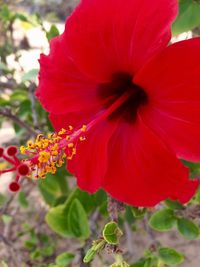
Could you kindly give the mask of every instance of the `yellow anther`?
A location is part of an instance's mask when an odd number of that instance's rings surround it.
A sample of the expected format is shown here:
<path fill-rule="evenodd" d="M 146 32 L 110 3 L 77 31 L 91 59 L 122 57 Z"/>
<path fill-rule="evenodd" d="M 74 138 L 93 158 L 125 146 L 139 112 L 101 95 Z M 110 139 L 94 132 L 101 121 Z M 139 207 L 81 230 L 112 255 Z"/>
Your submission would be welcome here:
<path fill-rule="evenodd" d="M 67 141 L 71 141 L 69 140 L 71 139 L 69 135 L 67 135 L 66 138 Z"/>
<path fill-rule="evenodd" d="M 72 160 L 73 156 L 68 156 L 67 158 L 68 160 Z"/>
<path fill-rule="evenodd" d="M 67 146 L 69 147 L 67 148 L 73 148 L 74 146 L 74 144 L 73 143 L 69 143 Z"/>
<path fill-rule="evenodd" d="M 53 156 L 57 156 L 58 155 L 58 151 L 52 151 L 51 154 Z"/>
<path fill-rule="evenodd" d="M 85 126 L 84 124 L 81 129 L 82 132 L 86 132 L 87 128 L 86 124 Z"/>
<path fill-rule="evenodd" d="M 39 162 L 44 163 L 49 161 L 50 157 L 50 153 L 48 152 L 43 151 L 39 153 L 39 159 L 38 157 Z"/>
<path fill-rule="evenodd" d="M 27 149 L 23 146 L 20 146 L 20 150 L 21 154 L 26 154 Z"/>
<path fill-rule="evenodd" d="M 48 134 L 47 136 L 49 140 L 50 139 L 52 138 L 52 134 Z"/>
<path fill-rule="evenodd" d="M 61 135 L 66 133 L 66 131 L 63 127 L 58 133 L 58 135 Z"/>
<path fill-rule="evenodd" d="M 80 135 L 79 140 L 82 141 L 86 140 L 86 138 L 82 136 L 81 137 Z"/>
<path fill-rule="evenodd" d="M 71 132 L 73 130 L 73 126 L 69 125 L 68 127 Z"/>
<path fill-rule="evenodd" d="M 55 144 L 54 145 L 50 147 L 50 151 L 57 151 L 58 149 L 58 144 L 57 143 Z"/>
<path fill-rule="evenodd" d="M 72 155 L 75 155 L 76 153 L 76 148 L 73 148 L 72 151 Z"/>
<path fill-rule="evenodd" d="M 35 147 L 35 145 L 32 140 L 30 140 L 27 142 L 27 146 L 30 148 L 28 149 L 34 149 Z"/>
<path fill-rule="evenodd" d="M 36 142 L 39 141 L 44 138 L 43 134 L 38 134 L 36 138 Z"/>
<path fill-rule="evenodd" d="M 63 165 L 64 161 L 63 160 L 59 160 L 56 165 L 57 167 L 61 167 Z"/>

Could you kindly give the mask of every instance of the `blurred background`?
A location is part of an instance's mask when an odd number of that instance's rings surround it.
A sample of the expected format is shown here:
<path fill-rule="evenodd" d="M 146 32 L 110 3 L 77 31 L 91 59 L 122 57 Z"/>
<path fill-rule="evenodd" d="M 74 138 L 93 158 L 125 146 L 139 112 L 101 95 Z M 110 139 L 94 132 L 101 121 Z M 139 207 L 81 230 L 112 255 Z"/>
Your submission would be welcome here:
<path fill-rule="evenodd" d="M 22 190 L 16 194 L 10 193 L 7 188 L 11 178 L 9 174 L 1 176 L 0 185 L 0 267 L 65 267 L 69 266 L 78 267 L 91 266 L 98 267 L 107 266 L 112 261 L 110 256 L 106 254 L 96 258 L 92 264 L 82 264 L 83 257 L 92 240 L 98 237 L 104 224 L 109 220 L 106 208 L 106 195 L 102 190 L 92 196 L 76 189 L 76 180 L 66 172 L 65 168 L 61 168 L 56 176 L 49 175 L 46 180 L 37 182 L 24 179 Z M 41 53 L 49 53 L 49 40 L 63 32 L 65 20 L 71 13 L 79 1 L 75 0 L 0 0 L 0 145 L 4 146 L 25 144 L 27 140 L 32 139 L 39 133 L 48 133 L 53 131 L 47 115 L 35 98 L 34 93 L 37 86 L 37 78 L 39 67 L 38 59 Z M 196 240 L 187 241 L 175 230 L 165 233 L 156 233 L 148 226 L 148 219 L 152 211 L 148 211 L 147 217 L 137 216 L 130 207 L 126 207 L 126 211 L 122 215 L 120 220 L 124 233 L 122 244 L 128 262 L 133 263 L 143 256 L 144 248 L 148 249 L 154 244 L 158 242 L 175 248 L 186 255 L 185 260 L 180 266 L 199 267 L 200 257 L 200 241 Z M 173 34 L 172 43 L 181 40 L 200 35 L 200 1 L 188 0 L 181 0 L 180 5 L 180 13 L 173 27 Z M 186 163 L 191 169 L 191 174 L 200 175 L 200 164 Z M 194 200 L 197 205 L 200 201 L 200 193 Z M 0 169 L 6 167 L 4 162 L 0 160 Z M 134 265 L 130 266 L 147 267 L 150 265 Z M 79 200 L 77 207 L 72 199 Z"/>

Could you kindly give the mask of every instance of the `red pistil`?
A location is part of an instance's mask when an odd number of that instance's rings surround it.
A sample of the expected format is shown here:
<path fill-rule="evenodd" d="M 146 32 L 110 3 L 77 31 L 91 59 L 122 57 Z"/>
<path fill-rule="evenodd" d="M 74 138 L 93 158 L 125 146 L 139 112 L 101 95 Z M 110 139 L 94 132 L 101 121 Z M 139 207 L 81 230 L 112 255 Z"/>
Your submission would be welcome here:
<path fill-rule="evenodd" d="M 9 146 L 6 151 L 7 155 L 5 155 L 5 151 L 1 146 L 0 149 L 0 157 L 7 161 L 10 164 L 14 166 L 10 169 L 0 170 L 0 175 L 5 173 L 12 172 L 17 172 L 15 171 L 19 172 L 17 173 L 14 181 L 10 183 L 9 188 L 12 192 L 16 192 L 19 191 L 20 187 L 19 182 L 20 177 L 25 175 L 28 174 L 29 169 L 28 166 L 22 163 L 21 162 L 16 156 L 16 155 L 18 151 L 17 147 L 13 146 Z M 28 168 L 28 172 L 27 170 Z"/>
<path fill-rule="evenodd" d="M 26 155 L 29 159 L 21 160 L 17 158 L 17 154 L 18 150 L 17 147 L 13 146 L 8 147 L 6 151 L 0 146 L 0 157 L 7 161 L 10 164 L 14 167 L 0 171 L 0 175 L 4 173 L 12 172 L 16 172 L 15 180 L 9 184 L 9 188 L 12 192 L 16 192 L 20 190 L 20 186 L 19 181 L 22 176 L 29 176 L 35 178 L 45 178 L 47 173 L 55 173 L 57 167 L 61 167 L 63 165 L 65 156 L 70 161 L 76 153 L 76 147 L 78 143 L 83 141 L 86 139 L 85 134 L 87 132 L 96 125 L 108 117 L 116 110 L 127 101 L 131 95 L 130 90 L 122 95 L 113 103 L 107 108 L 101 112 L 97 114 L 93 120 L 87 124 L 78 129 L 73 131 L 73 127 L 69 126 L 69 130 L 63 129 L 56 134 L 49 134 L 47 139 L 42 134 L 38 135 L 35 142 L 31 141 L 31 140 L 27 142 L 27 147 L 22 146 L 20 149 L 22 154 Z"/>

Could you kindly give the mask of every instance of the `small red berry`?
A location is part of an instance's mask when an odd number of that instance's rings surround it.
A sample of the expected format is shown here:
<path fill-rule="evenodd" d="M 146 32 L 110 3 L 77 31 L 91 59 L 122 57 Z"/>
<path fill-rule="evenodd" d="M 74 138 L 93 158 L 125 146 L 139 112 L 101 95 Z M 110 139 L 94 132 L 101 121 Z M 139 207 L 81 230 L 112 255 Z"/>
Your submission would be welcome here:
<path fill-rule="evenodd" d="M 15 192 L 19 191 L 20 190 L 20 186 L 18 182 L 13 182 L 11 183 L 10 183 L 9 187 L 10 191 Z"/>
<path fill-rule="evenodd" d="M 24 176 L 28 175 L 28 174 L 30 170 L 27 164 L 22 163 L 22 164 L 19 165 L 17 169 L 17 170 L 19 174 L 19 175 Z"/>
<path fill-rule="evenodd" d="M 9 156 L 13 156 L 16 155 L 16 154 L 18 151 L 17 147 L 13 146 L 11 146 L 7 148 L 7 153 Z"/>

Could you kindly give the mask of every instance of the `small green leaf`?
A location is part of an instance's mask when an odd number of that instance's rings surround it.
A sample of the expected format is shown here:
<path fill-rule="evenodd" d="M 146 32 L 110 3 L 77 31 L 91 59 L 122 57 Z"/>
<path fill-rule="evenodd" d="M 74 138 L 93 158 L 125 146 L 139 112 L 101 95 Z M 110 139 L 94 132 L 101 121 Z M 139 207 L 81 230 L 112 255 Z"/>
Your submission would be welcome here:
<path fill-rule="evenodd" d="M 200 203 L 200 187 L 199 187 L 195 196 L 195 201 L 199 203 Z"/>
<path fill-rule="evenodd" d="M 199 17 L 200 11 L 200 4 L 196 2 L 193 0 L 180 0 L 179 5 L 179 14 L 175 22 L 174 23 L 172 28 L 174 36 L 175 35 L 177 35 L 183 32 L 185 32 L 191 30 L 200 25 L 200 15 Z"/>
<path fill-rule="evenodd" d="M 151 264 L 152 262 L 150 258 L 146 259 L 141 259 L 138 261 L 132 264 L 130 267 L 151 267 Z"/>
<path fill-rule="evenodd" d="M 65 201 L 69 190 L 67 181 L 66 176 L 66 172 L 65 167 L 60 167 L 62 168 L 58 168 L 56 175 L 50 174 L 48 174 L 46 179 L 39 181 L 39 189 L 44 199 L 48 205 L 52 206 L 56 206 L 63 203 L 64 202 L 59 200 L 63 200 Z"/>
<path fill-rule="evenodd" d="M 41 254 L 46 257 L 49 257 L 53 255 L 55 250 L 53 246 L 48 246 L 41 248 Z"/>
<path fill-rule="evenodd" d="M 149 225 L 154 229 L 158 231 L 165 232 L 163 231 L 167 231 L 171 229 L 172 229 L 176 222 L 176 218 L 174 214 L 173 210 L 167 209 L 163 209 L 159 211 L 158 211 L 152 215 L 149 221 Z"/>
<path fill-rule="evenodd" d="M 66 252 L 63 253 L 56 257 L 56 261 L 55 261 L 58 266 L 61 267 L 67 267 L 73 260 L 75 256 L 74 255 L 74 254 Z"/>
<path fill-rule="evenodd" d="M 38 74 L 38 69 L 32 69 L 26 73 L 22 76 L 22 82 L 30 81 L 31 80 L 35 80 L 37 78 Z"/>
<path fill-rule="evenodd" d="M 28 208 L 29 204 L 26 197 L 25 193 L 22 191 L 20 193 L 19 191 L 18 198 L 19 204 L 20 204 L 22 208 Z"/>
<path fill-rule="evenodd" d="M 85 239 L 89 238 L 90 232 L 87 215 L 82 205 L 78 199 L 74 199 L 70 207 L 68 217 L 68 223 L 70 231 L 76 237 L 83 239 Z"/>
<path fill-rule="evenodd" d="M 12 101 L 17 101 L 21 102 L 22 101 L 27 100 L 28 96 L 27 92 L 22 90 L 16 90 L 11 94 L 10 99 Z"/>
<path fill-rule="evenodd" d="M 37 260 L 42 259 L 42 254 L 40 250 L 38 249 L 34 251 L 30 254 L 31 259 L 33 260 Z"/>
<path fill-rule="evenodd" d="M 97 252 L 98 251 L 96 251 L 92 248 L 90 248 L 87 252 L 83 260 L 84 263 L 88 263 L 92 261 L 94 258 Z"/>
<path fill-rule="evenodd" d="M 173 201 L 169 199 L 167 199 L 166 201 L 165 199 L 165 204 L 169 209 L 176 210 L 180 210 L 184 208 L 184 206 L 178 201 Z"/>
<path fill-rule="evenodd" d="M 167 247 L 164 247 L 160 248 L 158 252 L 159 256 L 159 257 L 163 263 L 164 263 L 170 266 L 172 265 L 176 265 L 182 263 L 184 260 L 184 256 L 175 250 L 171 248 Z"/>
<path fill-rule="evenodd" d="M 97 253 L 101 252 L 104 248 L 106 244 L 106 241 L 101 239 L 95 241 L 93 241 L 93 244 L 91 248 L 87 251 L 85 256 L 83 260 L 84 263 L 88 263 L 92 261 Z"/>
<path fill-rule="evenodd" d="M 8 224 L 12 221 L 13 217 L 9 215 L 5 214 L 2 215 L 2 219 L 4 223 L 4 224 Z"/>
<path fill-rule="evenodd" d="M 55 232 L 60 235 L 64 237 L 68 236 L 71 234 L 68 227 L 68 215 L 65 211 L 65 207 L 64 205 L 60 205 L 58 206 L 50 209 L 48 213 L 46 215 L 45 219 L 50 228 Z"/>
<path fill-rule="evenodd" d="M 138 219 L 143 218 L 147 210 L 144 208 L 142 208 L 132 207 L 132 212 L 134 216 L 134 217 Z"/>
<path fill-rule="evenodd" d="M 198 238 L 199 236 L 200 231 L 198 226 L 196 224 L 189 220 L 188 219 L 180 218 L 179 220 L 178 218 L 177 226 L 180 233 L 187 239 L 192 240 Z"/>
<path fill-rule="evenodd" d="M 28 18 L 23 14 L 21 13 L 16 13 L 15 15 L 15 19 L 19 19 L 21 21 L 25 22 L 29 22 Z"/>
<path fill-rule="evenodd" d="M 46 36 L 49 42 L 52 38 L 53 38 L 59 35 L 60 34 L 58 28 L 54 25 L 52 25 L 50 29 L 46 34 Z"/>
<path fill-rule="evenodd" d="M 0 70 L 6 71 L 10 71 L 9 70 L 7 66 L 7 65 L 2 62 L 0 62 Z"/>
<path fill-rule="evenodd" d="M 119 244 L 119 240 L 123 233 L 122 232 L 120 228 L 119 228 L 117 223 L 115 222 L 111 222 L 106 224 L 103 230 L 103 236 L 106 242 L 110 244 L 116 245 Z"/>
<path fill-rule="evenodd" d="M 6 196 L 0 193 L 0 206 L 3 206 L 7 201 L 7 200 Z"/>

